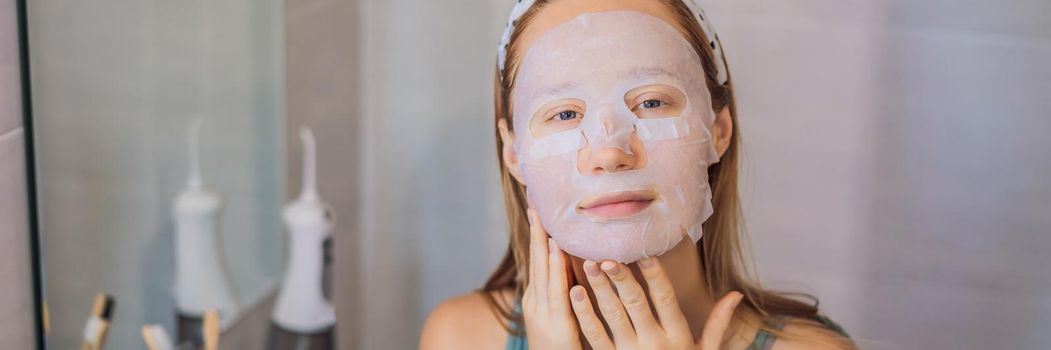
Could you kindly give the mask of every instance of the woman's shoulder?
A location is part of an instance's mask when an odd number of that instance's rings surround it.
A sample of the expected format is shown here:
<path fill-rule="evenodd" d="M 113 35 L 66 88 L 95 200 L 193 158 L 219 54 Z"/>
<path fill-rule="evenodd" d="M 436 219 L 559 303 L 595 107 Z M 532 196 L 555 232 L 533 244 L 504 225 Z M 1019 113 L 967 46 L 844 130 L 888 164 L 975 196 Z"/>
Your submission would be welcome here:
<path fill-rule="evenodd" d="M 794 319 L 787 322 L 782 330 L 784 335 L 779 337 L 773 342 L 772 350 L 822 349 L 833 350 L 850 350 L 857 349 L 856 345 L 844 334 L 839 326 L 826 320 L 819 322 L 811 320 Z"/>
<path fill-rule="evenodd" d="M 425 323 L 421 338 L 420 348 L 425 350 L 430 349 L 496 349 L 504 347 L 507 337 L 507 332 L 485 293 L 503 302 L 510 301 L 514 293 L 508 290 L 497 292 L 473 292 L 450 298 L 443 301 L 433 310 Z"/>

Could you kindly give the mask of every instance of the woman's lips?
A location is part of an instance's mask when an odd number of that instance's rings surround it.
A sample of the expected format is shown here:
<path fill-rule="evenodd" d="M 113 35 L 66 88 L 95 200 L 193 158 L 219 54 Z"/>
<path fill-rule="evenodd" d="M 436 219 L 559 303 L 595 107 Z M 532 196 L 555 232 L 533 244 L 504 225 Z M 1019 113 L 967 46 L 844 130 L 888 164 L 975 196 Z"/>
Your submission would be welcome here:
<path fill-rule="evenodd" d="M 625 218 L 640 213 L 649 207 L 657 197 L 653 191 L 632 191 L 628 192 L 621 192 L 601 195 L 585 199 L 578 204 L 578 209 L 587 215 L 595 218 L 607 220 Z"/>

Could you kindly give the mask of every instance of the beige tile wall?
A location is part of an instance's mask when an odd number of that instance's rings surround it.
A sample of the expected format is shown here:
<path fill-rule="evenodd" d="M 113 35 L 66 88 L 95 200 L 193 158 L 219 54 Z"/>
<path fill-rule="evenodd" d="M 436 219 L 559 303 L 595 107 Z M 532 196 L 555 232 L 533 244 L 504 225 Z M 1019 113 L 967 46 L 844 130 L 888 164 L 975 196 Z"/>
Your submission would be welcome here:
<path fill-rule="evenodd" d="M 20 87 L 17 42 L 17 31 L 16 10 L 14 0 L 0 0 L 0 134 L 10 131 L 21 126 L 21 106 L 20 102 L 21 96 L 18 92 Z"/>
<path fill-rule="evenodd" d="M 34 343 L 34 336 L 30 261 L 26 204 L 23 131 L 20 126 L 11 130 L 0 132 L 0 282 L 0 340 L 0 349 L 29 349 Z M 5 120 L 10 116 L 4 115 Z"/>
<path fill-rule="evenodd" d="M 0 0 L 0 349 L 31 349 L 35 344 L 34 335 L 31 278 L 28 232 L 24 145 L 24 132 L 22 128 L 22 121 L 16 26 L 14 0 Z"/>

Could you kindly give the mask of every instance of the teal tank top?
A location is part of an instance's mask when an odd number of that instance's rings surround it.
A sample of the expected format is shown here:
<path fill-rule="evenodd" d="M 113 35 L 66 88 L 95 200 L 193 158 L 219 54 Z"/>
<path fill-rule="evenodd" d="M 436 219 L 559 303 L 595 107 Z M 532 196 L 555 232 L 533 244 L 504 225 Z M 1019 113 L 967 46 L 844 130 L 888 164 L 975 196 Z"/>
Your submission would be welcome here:
<path fill-rule="evenodd" d="M 512 321 L 510 325 L 511 332 L 508 337 L 506 345 L 506 350 L 528 350 L 526 337 L 517 334 L 524 334 L 523 326 L 517 322 Z M 765 330 L 760 329 L 747 350 L 770 350 L 776 338 L 773 334 Z M 821 324 L 827 328 L 845 337 L 850 338 L 843 328 L 825 316 L 819 315 L 818 317 Z M 771 327 L 780 330 L 786 325 L 781 321 L 773 320 L 766 323 Z M 517 302 L 513 310 L 516 315 L 521 313 L 520 304 Z"/>

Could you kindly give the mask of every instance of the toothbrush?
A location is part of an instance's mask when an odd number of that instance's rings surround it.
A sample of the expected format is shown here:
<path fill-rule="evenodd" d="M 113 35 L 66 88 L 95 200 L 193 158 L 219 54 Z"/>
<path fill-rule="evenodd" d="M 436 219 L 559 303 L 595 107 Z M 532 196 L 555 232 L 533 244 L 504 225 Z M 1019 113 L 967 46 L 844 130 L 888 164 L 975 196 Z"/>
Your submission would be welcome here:
<path fill-rule="evenodd" d="M 103 349 L 113 314 L 115 305 L 115 301 L 113 297 L 106 294 L 100 293 L 95 296 L 91 314 L 85 326 L 81 348 L 83 350 L 99 350 Z"/>
<path fill-rule="evenodd" d="M 191 124 L 188 140 L 189 147 L 190 173 L 186 187 L 176 197 L 174 205 L 174 218 L 176 230 L 175 275 L 175 298 L 179 322 L 177 335 L 179 342 L 200 338 L 194 334 L 199 332 L 201 319 L 207 309 L 217 309 L 227 318 L 232 318 L 237 313 L 237 302 L 232 288 L 223 268 L 218 242 L 219 235 L 218 224 L 223 205 L 219 195 L 205 186 L 201 174 L 199 141 L 202 123 L 198 117 Z"/>
<path fill-rule="evenodd" d="M 204 318 L 202 330 L 204 341 L 204 345 L 203 350 L 218 350 L 220 331 L 219 315 L 217 311 L 213 309 L 207 311 Z"/>
<path fill-rule="evenodd" d="M 300 196 L 284 208 L 283 218 L 289 233 L 289 259 L 287 267 L 272 315 L 273 322 L 283 331 L 294 334 L 313 335 L 330 331 L 336 323 L 335 312 L 332 306 L 324 297 L 322 287 L 323 245 L 334 224 L 329 207 L 318 194 L 316 179 L 316 141 L 310 128 L 302 127 L 299 132 L 304 147 L 303 162 L 303 183 Z"/>
<path fill-rule="evenodd" d="M 142 327 L 141 333 L 147 346 L 148 350 L 171 350 L 187 348 L 196 348 L 187 343 L 182 344 L 183 346 L 177 347 L 172 343 L 171 339 L 163 327 L 157 324 L 149 324 Z M 220 333 L 220 328 L 218 312 L 213 309 L 209 309 L 205 314 L 201 332 L 203 335 L 203 350 L 218 350 L 218 346 Z"/>
<path fill-rule="evenodd" d="M 148 350 L 173 350 L 174 348 L 170 337 L 161 325 L 152 324 L 143 326 L 141 332 L 145 342 L 146 342 Z"/>

